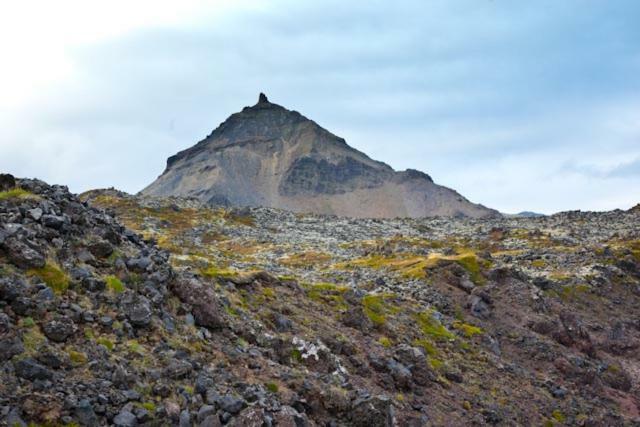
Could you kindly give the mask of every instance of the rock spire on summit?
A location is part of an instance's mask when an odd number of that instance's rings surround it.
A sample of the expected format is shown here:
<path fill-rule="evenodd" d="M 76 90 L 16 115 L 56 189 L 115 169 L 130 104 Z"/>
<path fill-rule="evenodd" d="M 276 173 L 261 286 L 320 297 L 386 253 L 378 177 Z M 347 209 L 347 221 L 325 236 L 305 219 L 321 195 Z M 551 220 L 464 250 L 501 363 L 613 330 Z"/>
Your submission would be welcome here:
<path fill-rule="evenodd" d="M 261 92 L 259 95 L 259 98 L 258 103 L 269 103 L 269 101 L 267 97 L 264 93 Z"/>

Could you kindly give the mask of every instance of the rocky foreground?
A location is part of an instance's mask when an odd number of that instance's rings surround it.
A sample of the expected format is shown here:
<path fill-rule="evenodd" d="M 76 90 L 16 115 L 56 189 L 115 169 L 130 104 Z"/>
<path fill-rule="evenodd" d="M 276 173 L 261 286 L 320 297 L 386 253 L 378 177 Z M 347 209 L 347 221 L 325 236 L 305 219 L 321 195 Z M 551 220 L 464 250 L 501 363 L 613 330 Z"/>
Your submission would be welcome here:
<path fill-rule="evenodd" d="M 0 421 L 8 425 L 46 425 L 317 426 L 566 425 L 603 426 L 640 425 L 640 210 L 593 213 L 570 212 L 542 218 L 373 220 L 301 215 L 264 208 L 233 210 L 207 208 L 194 200 L 135 197 L 111 190 L 92 191 L 77 198 L 64 188 L 33 180 L 12 180 L 6 176 L 0 180 Z"/>

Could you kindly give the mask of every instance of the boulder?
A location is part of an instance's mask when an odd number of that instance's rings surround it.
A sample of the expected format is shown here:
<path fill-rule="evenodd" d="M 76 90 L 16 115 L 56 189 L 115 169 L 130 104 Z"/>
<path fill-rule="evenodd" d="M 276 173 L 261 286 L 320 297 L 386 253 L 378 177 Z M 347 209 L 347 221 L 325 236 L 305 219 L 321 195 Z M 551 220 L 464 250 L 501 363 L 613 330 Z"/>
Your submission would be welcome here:
<path fill-rule="evenodd" d="M 65 342 L 75 331 L 75 325 L 72 319 L 62 316 L 60 316 L 44 324 L 43 329 L 44 334 L 51 340 L 57 342 Z"/>
<path fill-rule="evenodd" d="M 137 419 L 135 415 L 131 412 L 127 410 L 123 410 L 115 416 L 113 420 L 113 424 L 117 427 L 134 427 L 138 425 Z"/>
<path fill-rule="evenodd" d="M 44 267 L 46 262 L 44 254 L 16 237 L 13 237 L 5 240 L 6 241 L 2 244 L 2 248 L 6 254 L 9 261 L 18 267 L 23 269 L 40 268 Z"/>
<path fill-rule="evenodd" d="M 53 375 L 51 371 L 31 358 L 26 358 L 14 362 L 14 366 L 16 375 L 22 378 L 33 381 L 36 380 L 49 380 L 53 378 Z"/>
<path fill-rule="evenodd" d="M 353 403 L 350 416 L 351 422 L 354 427 L 394 427 L 396 424 L 394 408 L 390 399 L 382 396 L 373 396 L 371 397 L 358 399 Z"/>
<path fill-rule="evenodd" d="M 16 181 L 13 175 L 9 174 L 0 174 L 0 191 L 6 191 L 16 187 Z"/>
<path fill-rule="evenodd" d="M 151 323 L 152 311 L 148 299 L 143 296 L 131 293 L 123 300 L 124 312 L 131 323 L 134 327 L 146 327 Z"/>
<path fill-rule="evenodd" d="M 225 327 L 227 322 L 223 315 L 213 288 L 209 285 L 203 283 L 194 278 L 187 278 L 189 279 L 175 280 L 171 285 L 171 290 L 182 302 L 192 306 L 192 313 L 195 319 L 197 325 L 217 329 Z"/>

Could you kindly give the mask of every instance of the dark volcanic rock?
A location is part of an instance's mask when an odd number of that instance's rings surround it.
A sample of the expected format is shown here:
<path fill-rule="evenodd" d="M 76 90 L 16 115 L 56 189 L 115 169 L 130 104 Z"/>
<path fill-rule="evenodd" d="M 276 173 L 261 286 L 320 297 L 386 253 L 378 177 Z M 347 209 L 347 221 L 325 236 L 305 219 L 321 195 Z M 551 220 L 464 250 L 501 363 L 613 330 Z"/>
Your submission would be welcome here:
<path fill-rule="evenodd" d="M 151 322 L 152 316 L 152 312 L 149 301 L 143 296 L 129 293 L 123 302 L 124 311 L 127 317 L 133 326 L 140 327 L 147 327 Z"/>
<path fill-rule="evenodd" d="M 53 341 L 59 342 L 63 342 L 74 333 L 75 329 L 75 324 L 70 318 L 66 317 L 57 317 L 57 318 L 48 322 L 44 324 L 43 331 L 47 337 Z"/>
<path fill-rule="evenodd" d="M 353 425 L 359 427 L 391 427 L 396 425 L 395 416 L 393 406 L 390 400 L 386 398 L 378 396 L 362 399 L 354 402 L 350 417 Z"/>
<path fill-rule="evenodd" d="M 35 268 L 42 268 L 45 264 L 45 258 L 42 252 L 29 245 L 23 241 L 16 238 L 7 238 L 2 245 L 2 248 L 11 262 L 17 266 L 24 269 Z"/>
<path fill-rule="evenodd" d="M 189 304 L 193 307 L 192 312 L 197 324 L 203 326 L 213 328 L 223 328 L 227 323 L 222 314 L 222 311 L 212 288 L 193 278 L 177 281 L 172 284 L 172 290 L 184 303 Z"/>
<path fill-rule="evenodd" d="M 16 186 L 16 182 L 15 177 L 9 174 L 0 174 L 0 191 L 6 191 L 11 189 L 15 187 Z"/>
<path fill-rule="evenodd" d="M 47 380 L 52 379 L 53 375 L 52 372 L 31 358 L 26 358 L 14 362 L 15 371 L 17 376 L 30 380 Z"/>

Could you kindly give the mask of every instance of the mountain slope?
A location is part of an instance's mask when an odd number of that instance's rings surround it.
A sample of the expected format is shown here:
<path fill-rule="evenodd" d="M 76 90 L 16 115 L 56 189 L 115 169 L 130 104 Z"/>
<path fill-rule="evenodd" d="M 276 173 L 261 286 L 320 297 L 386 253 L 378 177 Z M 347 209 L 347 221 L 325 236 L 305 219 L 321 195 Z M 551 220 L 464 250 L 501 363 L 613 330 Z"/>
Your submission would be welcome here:
<path fill-rule="evenodd" d="M 638 349 L 640 345 L 640 237 L 638 212 L 568 212 L 540 218 L 500 218 L 479 220 L 443 218 L 376 220 L 305 215 L 265 208 L 233 210 L 205 207 L 193 199 L 138 197 L 111 190 L 95 190 L 76 197 L 62 187 L 0 174 L 0 425 L 173 426 L 382 426 L 542 425 L 635 426 L 640 418 Z"/>
<path fill-rule="evenodd" d="M 470 202 L 455 191 L 434 183 L 428 175 L 414 170 L 396 172 L 390 166 L 374 160 L 347 145 L 345 141 L 298 113 L 269 102 L 262 93 L 257 104 L 232 115 L 206 138 L 195 145 L 169 158 L 164 173 L 140 193 L 152 196 L 191 196 L 210 203 L 231 206 L 261 206 L 281 208 L 297 212 L 309 212 L 356 217 L 388 218 L 397 217 L 453 216 L 485 217 L 499 215 L 496 211 Z"/>

